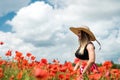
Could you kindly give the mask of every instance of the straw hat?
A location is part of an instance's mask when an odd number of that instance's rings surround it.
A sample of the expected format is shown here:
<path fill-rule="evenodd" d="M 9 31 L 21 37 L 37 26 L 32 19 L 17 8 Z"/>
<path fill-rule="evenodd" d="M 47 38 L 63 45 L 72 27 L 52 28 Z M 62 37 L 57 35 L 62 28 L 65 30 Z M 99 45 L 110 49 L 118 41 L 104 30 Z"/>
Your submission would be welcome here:
<path fill-rule="evenodd" d="M 79 27 L 75 28 L 77 27 L 70 27 L 70 29 L 74 34 L 78 35 L 78 33 L 80 30 L 85 32 L 90 35 L 90 39 L 91 41 L 95 41 L 96 40 L 95 35 L 91 32 L 93 31 L 89 31 L 91 30 L 86 26 L 83 26 Z"/>

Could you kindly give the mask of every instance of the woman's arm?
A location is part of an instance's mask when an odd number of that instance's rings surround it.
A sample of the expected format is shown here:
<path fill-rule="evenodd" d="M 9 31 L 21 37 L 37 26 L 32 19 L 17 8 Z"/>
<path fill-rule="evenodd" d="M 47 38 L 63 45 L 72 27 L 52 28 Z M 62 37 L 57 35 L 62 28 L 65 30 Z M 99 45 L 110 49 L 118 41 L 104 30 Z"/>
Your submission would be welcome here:
<path fill-rule="evenodd" d="M 94 45 L 92 44 L 88 44 L 87 47 L 88 52 L 89 56 L 89 59 L 85 68 L 84 69 L 82 74 L 84 75 L 85 74 L 88 69 L 89 71 L 89 69 L 95 61 L 95 54 Z"/>
<path fill-rule="evenodd" d="M 75 65 L 74 70 L 74 71 L 77 70 L 80 65 L 80 61 Z"/>

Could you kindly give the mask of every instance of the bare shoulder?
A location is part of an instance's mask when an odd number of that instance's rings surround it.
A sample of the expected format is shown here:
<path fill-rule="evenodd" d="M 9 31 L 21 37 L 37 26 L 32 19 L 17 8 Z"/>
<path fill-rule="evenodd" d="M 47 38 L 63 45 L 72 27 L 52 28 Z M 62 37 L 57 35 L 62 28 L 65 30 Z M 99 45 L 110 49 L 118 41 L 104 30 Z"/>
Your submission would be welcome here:
<path fill-rule="evenodd" d="M 93 43 L 91 42 L 89 43 L 88 43 L 86 48 L 89 49 L 87 50 L 94 49 L 95 48 Z"/>

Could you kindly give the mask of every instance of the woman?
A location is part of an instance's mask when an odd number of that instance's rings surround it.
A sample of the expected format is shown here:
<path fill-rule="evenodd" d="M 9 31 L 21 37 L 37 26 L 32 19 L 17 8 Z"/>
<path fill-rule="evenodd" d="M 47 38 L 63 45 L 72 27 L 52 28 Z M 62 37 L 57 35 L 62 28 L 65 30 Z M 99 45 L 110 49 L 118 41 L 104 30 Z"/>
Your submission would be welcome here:
<path fill-rule="evenodd" d="M 79 39 L 80 44 L 77 51 L 76 50 L 75 56 L 80 59 L 80 62 L 79 62 L 75 65 L 74 70 L 77 70 L 80 65 L 80 73 L 83 75 L 87 73 L 85 72 L 89 72 L 94 70 L 98 71 L 98 69 L 95 63 L 95 48 L 93 43 L 91 42 L 96 40 L 98 42 L 99 46 L 100 44 L 96 39 L 94 35 L 87 26 L 82 26 L 77 28 L 73 27 L 70 27 L 70 30 L 78 36 L 78 41 Z"/>

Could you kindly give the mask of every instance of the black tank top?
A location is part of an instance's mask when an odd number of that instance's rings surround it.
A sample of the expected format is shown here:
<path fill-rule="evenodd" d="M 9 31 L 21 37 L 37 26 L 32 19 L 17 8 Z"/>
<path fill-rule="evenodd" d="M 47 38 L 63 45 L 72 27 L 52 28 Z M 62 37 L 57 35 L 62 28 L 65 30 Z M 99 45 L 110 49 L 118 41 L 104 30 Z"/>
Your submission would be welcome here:
<path fill-rule="evenodd" d="M 80 49 L 79 49 L 75 52 L 75 56 L 80 59 L 83 60 L 89 60 L 88 50 L 86 48 L 88 44 L 92 44 L 94 43 L 90 42 L 85 46 L 84 52 L 85 53 L 81 54 L 79 52 Z"/>

